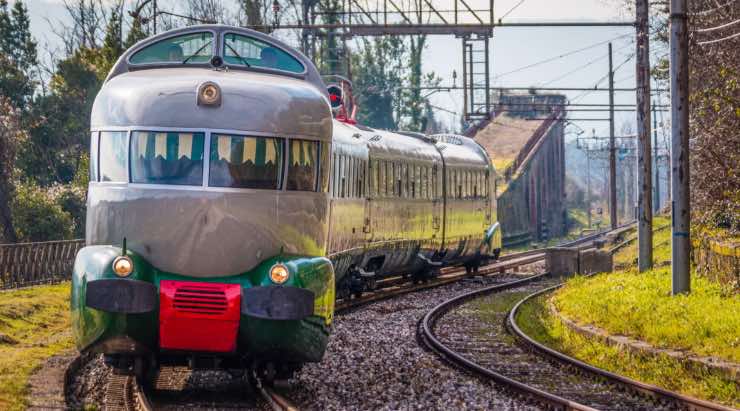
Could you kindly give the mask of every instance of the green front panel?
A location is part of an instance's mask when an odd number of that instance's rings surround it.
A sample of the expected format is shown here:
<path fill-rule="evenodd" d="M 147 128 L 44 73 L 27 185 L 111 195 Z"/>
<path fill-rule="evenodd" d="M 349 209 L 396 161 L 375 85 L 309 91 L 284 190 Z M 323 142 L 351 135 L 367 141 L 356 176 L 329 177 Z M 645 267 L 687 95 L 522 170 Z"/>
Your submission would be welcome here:
<path fill-rule="evenodd" d="M 135 254 L 127 252 L 134 262 L 134 271 L 129 278 L 154 283 L 158 288 L 161 280 L 208 282 L 238 284 L 243 288 L 274 285 L 269 278 L 269 270 L 274 264 L 283 263 L 292 274 L 284 285 L 308 289 L 314 293 L 314 315 L 301 321 L 264 320 L 242 316 L 241 320 L 238 345 L 240 354 L 272 356 L 279 352 L 289 361 L 317 361 L 321 359 L 327 343 L 329 325 L 333 319 L 335 292 L 333 267 L 328 259 L 321 257 L 277 256 L 267 259 L 251 271 L 235 276 L 202 279 L 159 271 Z M 86 282 L 99 279 L 117 278 L 111 267 L 113 261 L 121 252 L 121 248 L 110 246 L 92 246 L 83 248 L 78 254 L 75 264 L 71 300 L 73 329 L 79 350 L 95 349 L 110 352 L 111 342 L 123 337 L 135 341 L 137 345 L 153 351 L 158 350 L 158 310 L 144 314 L 113 314 L 90 308 L 85 305 Z"/>

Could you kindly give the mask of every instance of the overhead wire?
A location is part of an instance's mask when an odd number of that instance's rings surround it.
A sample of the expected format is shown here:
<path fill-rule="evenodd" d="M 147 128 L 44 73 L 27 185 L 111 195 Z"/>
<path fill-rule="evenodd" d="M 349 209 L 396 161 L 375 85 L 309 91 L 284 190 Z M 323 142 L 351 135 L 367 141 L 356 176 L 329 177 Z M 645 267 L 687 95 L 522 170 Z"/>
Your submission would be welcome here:
<path fill-rule="evenodd" d="M 697 44 L 702 46 L 707 45 L 719 43 L 739 37 L 740 37 L 740 32 L 733 34 L 732 35 L 717 39 L 705 41 L 697 42 Z"/>
<path fill-rule="evenodd" d="M 492 80 L 497 80 L 502 77 L 512 74 L 534 67 L 544 64 L 566 57 L 591 49 L 628 36 L 633 35 L 630 33 L 622 35 L 613 38 L 595 43 L 585 47 L 570 51 L 560 55 L 551 57 L 546 59 L 517 68 L 510 71 L 499 74 L 492 77 Z"/>
<path fill-rule="evenodd" d="M 506 17 L 516 9 L 527 0 L 520 0 L 518 3 L 500 17 L 499 20 L 500 21 L 504 18 Z"/>
<path fill-rule="evenodd" d="M 546 86 L 562 79 L 587 67 L 607 58 L 610 55 L 607 53 L 603 55 L 582 65 L 575 68 L 556 78 L 540 84 L 539 86 L 542 87 Z M 620 51 L 630 46 L 635 42 L 631 42 L 619 48 L 614 51 Z M 628 59 L 631 59 L 634 53 L 630 53 Z"/>

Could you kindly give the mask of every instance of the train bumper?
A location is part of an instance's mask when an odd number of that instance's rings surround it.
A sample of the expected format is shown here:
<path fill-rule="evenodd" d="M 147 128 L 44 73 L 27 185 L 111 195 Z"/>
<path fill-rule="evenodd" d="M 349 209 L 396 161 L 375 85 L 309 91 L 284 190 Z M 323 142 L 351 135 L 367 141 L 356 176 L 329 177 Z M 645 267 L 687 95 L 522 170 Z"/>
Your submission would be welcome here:
<path fill-rule="evenodd" d="M 161 272 L 129 252 L 136 268 L 129 278 L 118 278 L 109 271 L 110 263 L 121 252 L 117 247 L 93 246 L 80 251 L 75 264 L 71 307 L 74 332 L 79 350 L 119 354 L 166 353 L 170 355 L 219 355 L 266 360 L 297 362 L 320 361 L 325 350 L 334 308 L 334 276 L 331 264 L 326 258 L 285 257 L 268 259 L 256 269 L 241 275 L 219 278 L 200 279 Z M 292 279 L 282 286 L 273 285 L 268 277 L 269 268 L 278 262 L 289 267 Z"/>

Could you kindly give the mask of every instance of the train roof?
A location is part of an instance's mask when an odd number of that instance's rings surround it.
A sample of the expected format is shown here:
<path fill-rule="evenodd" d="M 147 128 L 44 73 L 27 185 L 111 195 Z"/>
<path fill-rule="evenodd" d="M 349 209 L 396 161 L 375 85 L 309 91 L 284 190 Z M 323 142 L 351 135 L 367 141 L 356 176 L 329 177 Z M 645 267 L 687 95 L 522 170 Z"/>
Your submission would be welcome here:
<path fill-rule="evenodd" d="M 182 130 L 199 129 L 221 130 L 248 133 L 254 135 L 267 135 L 324 140 L 331 140 L 332 118 L 328 101 L 318 89 L 304 81 L 292 78 L 276 79 L 274 75 L 254 72 L 205 70 L 198 68 L 159 68 L 125 73 L 111 79 L 102 87 L 95 100 L 91 116 L 91 126 L 93 130 L 115 127 L 162 127 Z M 202 106 L 197 103 L 198 87 L 207 82 L 217 83 L 221 91 L 222 99 L 220 106 Z"/>
<path fill-rule="evenodd" d="M 491 163 L 488 155 L 481 145 L 472 139 L 464 136 L 452 134 L 437 134 L 429 136 L 435 143 L 438 149 L 442 152 L 446 165 L 462 167 L 481 167 L 485 168 L 489 167 Z"/>
<path fill-rule="evenodd" d="M 443 156 L 446 163 L 451 166 L 484 168 L 491 167 L 489 157 L 483 148 L 472 139 L 463 136 L 448 134 L 443 134 L 427 136 L 421 133 L 404 131 L 394 132 L 374 129 L 360 125 L 351 125 L 335 121 L 334 129 L 335 133 L 336 152 L 353 155 L 361 155 L 355 150 L 350 152 L 350 146 L 359 142 L 365 143 L 371 157 L 394 161 L 415 161 L 440 162 Z"/>
<path fill-rule="evenodd" d="M 307 81 L 326 94 L 325 85 L 313 62 L 299 51 L 272 36 L 253 30 L 239 27 L 215 24 L 195 25 L 171 30 L 149 37 L 138 42 L 123 53 L 119 58 L 107 76 L 106 82 L 126 72 L 158 68 L 196 67 L 226 69 L 277 74 L 288 77 L 292 77 Z M 141 51 L 165 40 L 196 33 L 210 33 L 212 37 L 208 45 L 212 57 L 220 57 L 222 65 L 214 66 L 214 61 L 192 61 L 185 64 L 179 61 L 153 62 L 132 62 L 131 57 Z M 299 61 L 303 68 L 301 72 L 280 69 L 273 67 L 261 67 L 256 65 L 232 64 L 225 57 L 224 36 L 231 33 L 244 36 L 256 40 L 261 46 L 266 45 L 282 52 Z"/>

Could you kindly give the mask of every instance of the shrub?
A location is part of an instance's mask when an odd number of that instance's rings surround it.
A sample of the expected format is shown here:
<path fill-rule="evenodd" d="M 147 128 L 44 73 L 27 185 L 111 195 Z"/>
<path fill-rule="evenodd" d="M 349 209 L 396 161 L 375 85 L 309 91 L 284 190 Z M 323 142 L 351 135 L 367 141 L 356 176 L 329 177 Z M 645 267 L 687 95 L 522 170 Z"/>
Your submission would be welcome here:
<path fill-rule="evenodd" d="M 74 220 L 71 214 L 64 209 L 49 192 L 32 183 L 21 183 L 16 185 L 16 195 L 12 204 L 13 222 L 19 241 L 28 242 L 68 239 L 73 238 L 74 228 Z M 64 196 L 65 202 L 74 203 L 69 196 Z"/>

